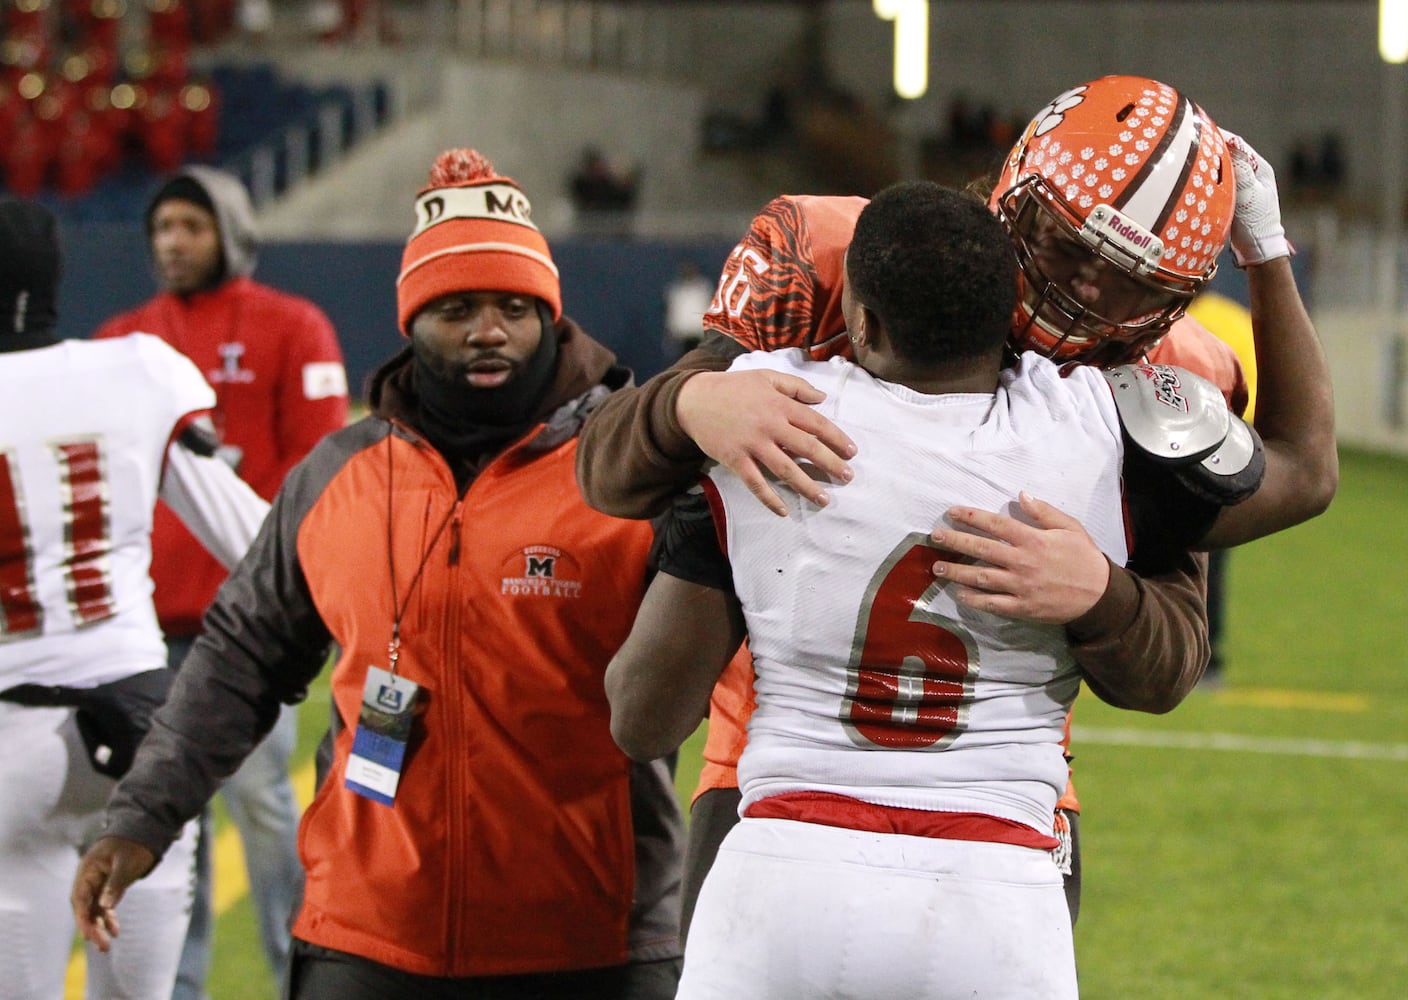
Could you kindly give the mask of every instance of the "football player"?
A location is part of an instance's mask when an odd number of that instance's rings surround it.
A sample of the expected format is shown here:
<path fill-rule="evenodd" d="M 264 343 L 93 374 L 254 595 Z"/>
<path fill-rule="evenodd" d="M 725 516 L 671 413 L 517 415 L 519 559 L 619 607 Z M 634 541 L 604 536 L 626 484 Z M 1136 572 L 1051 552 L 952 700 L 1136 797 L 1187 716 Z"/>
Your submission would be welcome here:
<path fill-rule="evenodd" d="M 1126 482 L 1135 529 L 1131 571 L 1105 560 L 1077 521 L 1037 499 L 1022 502 L 1025 521 L 963 507 L 951 514 L 959 527 L 988 531 L 992 537 L 940 529 L 935 542 L 982 565 L 939 559 L 937 567 L 973 608 L 1065 625 L 1087 684 L 1103 699 L 1122 708 L 1168 712 L 1196 685 L 1209 656 L 1204 595 L 1205 557 L 1188 553 L 1186 544 L 1232 544 L 1283 528 L 1323 511 L 1338 481 L 1328 366 L 1294 282 L 1272 169 L 1241 138 L 1222 132 L 1188 96 L 1152 79 L 1123 76 L 1097 79 L 1061 94 L 1032 119 L 1007 158 L 989 198 L 1017 248 L 1021 272 L 1011 345 L 1071 360 L 1180 364 L 1217 384 L 1234 412 L 1245 404 L 1245 386 L 1234 354 L 1183 312 L 1189 301 L 1212 277 L 1227 239 L 1250 282 L 1261 389 L 1255 423 L 1266 448 L 1267 479 L 1253 501 L 1228 508 L 1218 499 L 1219 469 L 1240 464 L 1207 444 L 1192 450 L 1167 427 L 1151 447 L 1169 461 L 1152 462 Z M 633 393 L 619 393 L 587 422 L 578 456 L 578 480 L 589 503 L 619 515 L 651 516 L 696 477 L 707 455 L 731 469 L 775 512 L 785 512 L 768 474 L 813 502 L 826 502 L 825 480 L 845 481 L 854 445 L 815 407 L 824 397 L 802 379 L 770 371 L 722 372 L 740 352 L 802 346 L 814 359 L 849 354 L 841 310 L 843 256 L 864 198 L 783 196 L 764 208 L 726 263 L 701 347 Z M 737 668 L 715 690 L 701 779 L 692 810 L 685 911 L 738 807 L 736 768 L 751 704 L 751 677 Z M 1073 793 L 1058 818 L 1073 915 L 1079 907 L 1079 857 Z M 1180 399 L 1176 391 L 1158 412 L 1171 417 Z"/>
<path fill-rule="evenodd" d="M 826 391 L 825 412 L 860 442 L 852 481 L 830 486 L 830 502 L 821 509 L 779 487 L 795 515 L 779 520 L 757 503 L 737 475 L 715 466 L 700 493 L 678 499 L 661 563 L 630 636 L 606 672 L 613 735 L 640 760 L 670 752 L 699 724 L 712 687 L 747 630 L 758 698 L 739 767 L 744 817 L 727 835 L 703 888 L 687 947 L 680 997 L 867 997 L 1076 996 L 1075 962 L 1061 877 L 1051 858 L 1054 810 L 1067 780 L 1062 728 L 1081 680 L 1062 627 L 968 611 L 932 575 L 928 529 L 953 502 L 998 506 L 1025 489 L 1037 490 L 1080 519 L 1110 560 L 1126 561 L 1120 459 L 1137 451 L 1122 442 L 1120 408 L 1151 384 L 1134 382 L 1114 397 L 1098 369 L 1079 365 L 1064 376 L 1059 365 L 1030 351 L 1004 370 L 1003 353 L 1017 292 L 1015 256 L 1003 228 L 981 202 L 922 180 L 888 187 L 861 211 L 848 252 L 842 307 L 854 360 L 813 361 L 800 349 L 745 354 L 730 369 L 794 373 Z M 1218 392 L 1209 385 L 1204 398 L 1226 413 Z M 1180 372 L 1189 391 L 1203 381 Z"/>
<path fill-rule="evenodd" d="M 61 257 L 54 217 L 37 203 L 0 201 L 0 304 L 7 321 L 0 338 L 0 738 L 11 751 L 0 756 L 0 936 L 6 955 L 6 996 L 61 997 L 75 927 L 67 898 L 81 853 L 102 831 L 103 808 L 170 683 L 148 575 L 154 505 L 160 495 L 227 568 L 241 560 L 269 507 L 218 458 L 209 416 L 215 394 L 191 362 L 157 338 L 142 334 L 102 341 L 61 340 L 54 329 Z M 123 939 L 108 955 L 89 948 L 86 980 L 88 997 L 169 1000 L 190 912 L 194 826 L 188 824 L 179 842 L 125 906 Z"/>

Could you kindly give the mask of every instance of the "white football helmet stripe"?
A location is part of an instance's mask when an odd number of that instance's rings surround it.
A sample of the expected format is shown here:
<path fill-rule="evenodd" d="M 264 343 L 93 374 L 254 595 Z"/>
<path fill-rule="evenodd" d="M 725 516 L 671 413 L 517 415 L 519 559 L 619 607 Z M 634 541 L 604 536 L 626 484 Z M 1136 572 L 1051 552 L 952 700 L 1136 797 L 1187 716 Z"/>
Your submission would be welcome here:
<path fill-rule="evenodd" d="M 1187 99 L 1180 96 L 1175 114 L 1177 123 L 1165 135 L 1161 152 L 1146 164 L 1146 176 L 1126 190 L 1127 200 L 1115 206 L 1157 235 L 1174 207 L 1172 201 L 1182 189 L 1190 164 L 1197 153 L 1199 142 L 1198 120 Z"/>

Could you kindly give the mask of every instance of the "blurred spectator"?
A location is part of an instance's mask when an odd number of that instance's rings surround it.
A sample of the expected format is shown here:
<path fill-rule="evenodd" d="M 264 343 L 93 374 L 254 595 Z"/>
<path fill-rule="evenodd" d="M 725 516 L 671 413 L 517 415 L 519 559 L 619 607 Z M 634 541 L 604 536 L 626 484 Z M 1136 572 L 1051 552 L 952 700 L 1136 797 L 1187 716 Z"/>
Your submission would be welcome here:
<path fill-rule="evenodd" d="M 703 119 L 702 142 L 704 150 L 717 152 L 766 150 L 781 145 L 795 134 L 798 117 L 792 96 L 787 87 L 779 83 L 769 88 L 765 94 L 759 114 L 755 117 L 737 112 L 718 110 L 708 112 Z"/>
<path fill-rule="evenodd" d="M 1308 190 L 1314 185 L 1318 171 L 1313 144 L 1308 137 L 1300 136 L 1296 140 L 1289 154 L 1291 188 L 1298 191 Z"/>
<path fill-rule="evenodd" d="M 1338 193 L 1344 182 L 1346 167 L 1341 140 L 1337 132 L 1329 131 L 1322 136 L 1319 152 L 1320 181 L 1326 193 L 1332 196 Z"/>
<path fill-rule="evenodd" d="M 638 182 L 638 169 L 620 173 L 606 158 L 598 148 L 588 146 L 584 149 L 576 171 L 571 178 L 571 192 L 574 204 L 578 209 L 589 210 L 613 209 L 626 210 L 634 206 Z"/>
<path fill-rule="evenodd" d="M 167 179 L 150 200 L 145 220 L 151 256 L 162 291 L 135 309 L 109 319 L 93 335 L 97 340 L 139 330 L 155 334 L 191 358 L 215 389 L 214 421 L 222 456 L 262 497 L 273 498 L 287 473 L 324 435 L 344 426 L 349 409 L 341 348 L 329 319 L 315 304 L 253 280 L 258 242 L 248 193 L 236 175 L 194 165 Z M 296 840 L 299 811 L 289 776 L 289 762 L 296 740 L 296 720 L 292 705 L 284 707 L 267 738 L 222 788 L 222 796 L 244 845 L 246 866 L 264 951 L 276 976 L 285 974 L 289 950 L 289 925 L 303 881 Z M 202 616 L 226 577 L 225 569 L 198 548 L 169 508 L 159 505 L 153 522 L 151 570 L 155 605 L 172 668 L 180 666 L 200 632 Z M 196 898 L 173 998 L 189 1000 L 201 997 L 210 956 L 212 924 L 209 824 L 203 820 L 197 856 Z"/>
<path fill-rule="evenodd" d="M 598 234 L 621 234 L 629 229 L 629 215 L 635 206 L 641 171 L 634 167 L 627 171 L 618 170 L 597 147 L 589 146 L 583 150 L 577 167 L 569 179 L 569 190 L 576 213 L 579 229 Z"/>
<path fill-rule="evenodd" d="M 790 97 L 786 88 L 780 84 L 776 84 L 767 91 L 764 101 L 761 129 L 768 144 L 774 144 L 791 133 L 793 126 L 793 117 Z"/>
<path fill-rule="evenodd" d="M 946 184 L 960 186 L 972 179 L 995 171 L 1001 160 L 1027 123 L 1025 117 L 999 113 L 991 102 L 976 103 L 969 93 L 960 91 L 955 93 L 950 102 L 945 133 L 929 135 L 921 144 L 925 175 Z"/>
<path fill-rule="evenodd" d="M 950 104 L 948 116 L 948 141 L 955 151 L 961 152 L 981 147 L 987 143 L 989 131 L 987 119 L 993 115 L 990 106 L 975 109 L 966 93 L 960 91 L 953 98 Z"/>

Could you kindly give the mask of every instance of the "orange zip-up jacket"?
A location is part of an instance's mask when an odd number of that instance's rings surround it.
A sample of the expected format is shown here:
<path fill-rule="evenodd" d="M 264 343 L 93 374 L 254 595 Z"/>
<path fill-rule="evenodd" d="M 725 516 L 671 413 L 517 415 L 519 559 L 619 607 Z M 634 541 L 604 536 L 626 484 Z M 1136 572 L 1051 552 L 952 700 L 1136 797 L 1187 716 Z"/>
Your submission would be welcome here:
<path fill-rule="evenodd" d="M 110 806 L 108 831 L 160 848 L 266 730 L 281 700 L 295 700 L 319 669 L 328 639 L 341 650 L 332 672 L 332 696 L 345 728 L 336 736 L 333 763 L 299 829 L 307 885 L 294 936 L 409 972 L 448 978 L 575 970 L 678 955 L 678 863 L 683 824 L 665 764 L 633 765 L 612 742 L 602 676 L 610 657 L 627 634 L 644 591 L 652 526 L 597 514 L 583 503 L 572 480 L 577 427 L 590 402 L 608 392 L 598 385 L 486 464 L 459 497 L 450 467 L 436 450 L 398 422 L 371 416 L 329 437 L 291 473 L 251 554 L 222 589 L 149 741 Z M 388 648 L 400 612 L 398 675 L 420 685 L 424 695 L 392 806 L 355 794 L 343 783 L 369 667 L 389 668 Z"/>
<path fill-rule="evenodd" d="M 299 846 L 308 874 L 304 905 L 293 930 L 299 938 L 411 971 L 439 975 L 501 974 L 613 964 L 626 961 L 626 929 L 633 889 L 629 762 L 611 740 L 602 679 L 604 665 L 627 634 L 640 598 L 651 527 L 588 514 L 570 486 L 575 442 L 525 462 L 511 451 L 488 466 L 458 503 L 449 470 L 428 447 L 395 435 L 350 460 L 307 513 L 297 540 L 311 593 L 343 651 L 331 675 L 339 715 L 350 722 L 360 713 L 367 665 L 385 666 L 393 612 L 385 545 L 346 545 L 346 525 L 379 521 L 369 508 L 393 494 L 397 599 L 405 603 L 398 673 L 429 693 L 421 731 L 392 810 L 346 791 L 342 779 L 354 732 L 345 728 L 337 738 L 333 767 L 302 823 Z M 320 564 L 310 550 L 340 543 L 336 563 Z M 425 567 L 408 601 L 407 590 L 423 558 Z M 366 863 L 348 865 L 349 852 Z"/>

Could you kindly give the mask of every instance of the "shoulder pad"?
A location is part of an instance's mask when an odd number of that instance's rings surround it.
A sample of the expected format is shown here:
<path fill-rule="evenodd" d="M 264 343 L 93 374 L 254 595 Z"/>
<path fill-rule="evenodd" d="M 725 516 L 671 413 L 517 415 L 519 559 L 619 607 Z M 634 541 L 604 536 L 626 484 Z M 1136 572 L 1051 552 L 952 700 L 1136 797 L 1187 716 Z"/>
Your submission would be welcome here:
<path fill-rule="evenodd" d="M 1240 418 L 1232 417 L 1226 438 L 1216 450 L 1199 462 L 1177 467 L 1175 475 L 1191 493 L 1220 506 L 1232 506 L 1248 498 L 1259 488 L 1264 477 L 1266 465 L 1263 443 L 1257 431 Z"/>
<path fill-rule="evenodd" d="M 1131 443 L 1156 461 L 1177 465 L 1199 462 L 1215 452 L 1223 443 L 1234 419 L 1221 393 L 1212 382 L 1185 369 L 1170 365 L 1132 364 L 1107 369 L 1103 373 L 1112 390 L 1125 436 Z"/>

